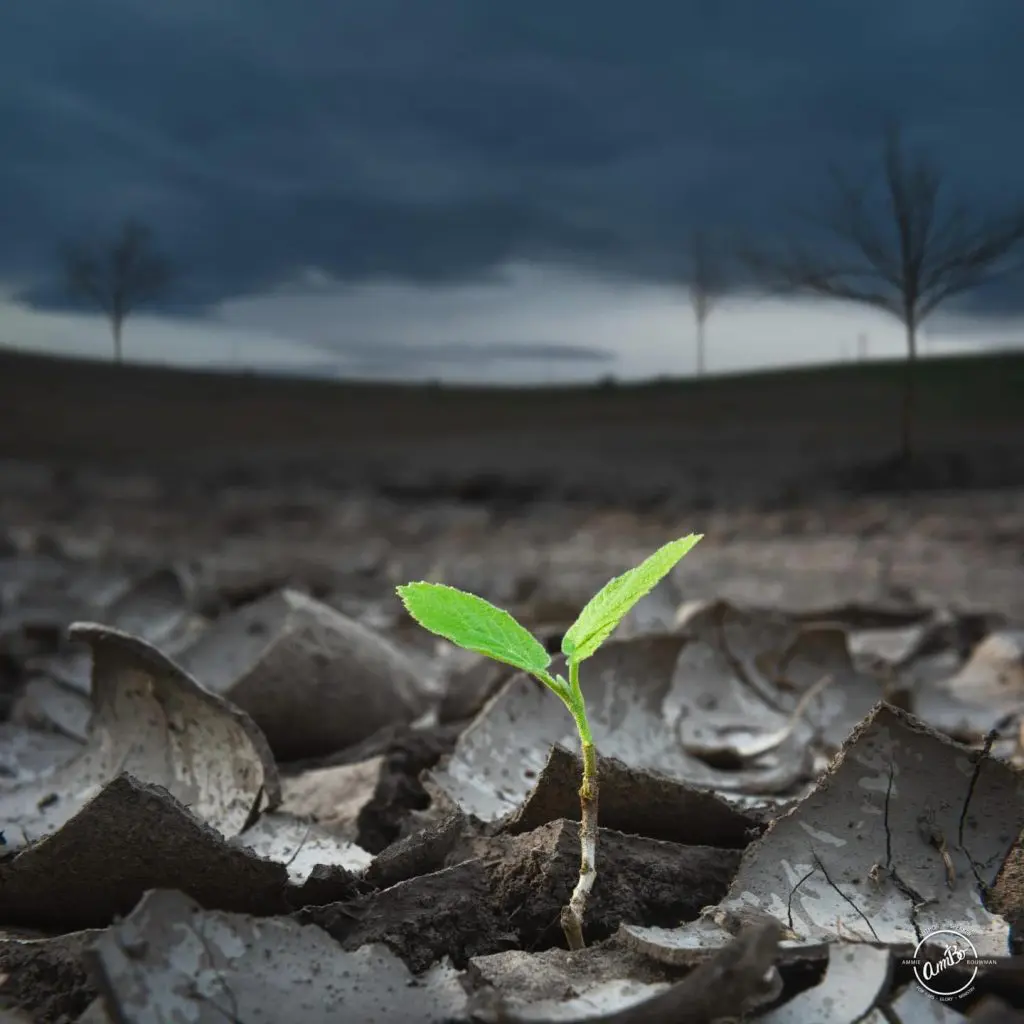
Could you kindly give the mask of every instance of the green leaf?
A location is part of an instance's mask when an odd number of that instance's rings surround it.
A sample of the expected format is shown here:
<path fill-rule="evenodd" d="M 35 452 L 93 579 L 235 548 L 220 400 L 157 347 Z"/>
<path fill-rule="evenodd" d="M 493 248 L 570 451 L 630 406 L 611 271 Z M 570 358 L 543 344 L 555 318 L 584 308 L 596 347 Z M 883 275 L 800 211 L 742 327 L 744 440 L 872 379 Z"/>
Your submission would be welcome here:
<path fill-rule="evenodd" d="M 446 585 L 426 582 L 414 582 L 395 588 L 409 613 L 421 626 L 463 648 L 531 673 L 543 672 L 551 662 L 551 656 L 541 643 L 508 613 L 477 596 Z"/>
<path fill-rule="evenodd" d="M 638 566 L 611 580 L 589 601 L 562 639 L 562 650 L 566 657 L 577 662 L 589 657 L 598 649 L 632 607 L 656 586 L 673 567 L 693 548 L 703 535 L 692 534 L 666 544 Z"/>

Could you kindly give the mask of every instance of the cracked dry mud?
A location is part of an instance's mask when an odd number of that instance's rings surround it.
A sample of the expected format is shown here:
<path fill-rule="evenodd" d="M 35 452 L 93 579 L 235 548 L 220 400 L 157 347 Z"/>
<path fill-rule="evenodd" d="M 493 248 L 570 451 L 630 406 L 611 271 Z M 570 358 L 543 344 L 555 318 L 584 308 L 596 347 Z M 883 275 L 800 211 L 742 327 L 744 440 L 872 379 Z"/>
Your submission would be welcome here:
<path fill-rule="evenodd" d="M 392 499 L 254 479 L 203 498 L 163 481 L 81 472 L 73 505 L 25 475 L 0 491 L 0 1019 L 97 1024 L 158 1021 L 692 1022 L 741 1017 L 769 1022 L 1011 1020 L 1024 1003 L 1017 953 L 1024 919 L 1024 784 L 1020 715 L 1024 693 L 1024 496 L 1012 492 L 834 503 L 776 512 L 642 513 L 539 502 L 516 509 Z M 404 618 L 393 585 L 422 577 L 470 589 L 508 608 L 553 649 L 588 595 L 666 539 L 695 529 L 708 535 L 670 579 L 635 608 L 583 677 L 602 772 L 598 876 L 587 911 L 585 951 L 567 952 L 558 917 L 578 874 L 579 762 L 573 724 L 557 700 L 529 679 L 429 637 Z M 942 954 L 952 929 L 971 941 L 983 965 L 960 962 L 940 976 L 957 997 L 942 1003 L 926 992 L 910 959 Z"/>

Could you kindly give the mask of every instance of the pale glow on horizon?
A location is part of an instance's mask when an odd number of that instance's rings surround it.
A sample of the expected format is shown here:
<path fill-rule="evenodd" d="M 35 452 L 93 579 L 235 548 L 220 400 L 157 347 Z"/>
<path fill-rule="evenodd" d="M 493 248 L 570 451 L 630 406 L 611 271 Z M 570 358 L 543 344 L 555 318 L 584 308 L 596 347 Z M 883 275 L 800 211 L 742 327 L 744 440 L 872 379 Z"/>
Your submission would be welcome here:
<path fill-rule="evenodd" d="M 205 320 L 183 320 L 140 313 L 125 321 L 124 352 L 129 361 L 195 366 L 224 365 L 361 378 L 519 384 L 587 382 L 611 376 L 624 380 L 693 375 L 695 368 L 695 325 L 685 290 L 596 277 L 557 268 L 518 265 L 483 283 L 425 288 L 391 283 L 342 287 L 314 268 L 301 274 L 297 284 L 263 295 L 230 299 Z M 869 358 L 899 358 L 906 350 L 902 325 L 880 312 L 849 304 L 736 296 L 722 301 L 707 322 L 706 366 L 709 373 L 856 359 L 858 335 L 867 336 Z M 0 346 L 108 359 L 112 347 L 107 322 L 99 315 L 36 312 L 0 298 Z M 1024 319 L 1000 321 L 935 320 L 926 325 L 920 344 L 924 355 L 1024 345 Z M 573 352 L 538 356 L 535 349 L 544 345 L 599 350 L 592 359 Z"/>

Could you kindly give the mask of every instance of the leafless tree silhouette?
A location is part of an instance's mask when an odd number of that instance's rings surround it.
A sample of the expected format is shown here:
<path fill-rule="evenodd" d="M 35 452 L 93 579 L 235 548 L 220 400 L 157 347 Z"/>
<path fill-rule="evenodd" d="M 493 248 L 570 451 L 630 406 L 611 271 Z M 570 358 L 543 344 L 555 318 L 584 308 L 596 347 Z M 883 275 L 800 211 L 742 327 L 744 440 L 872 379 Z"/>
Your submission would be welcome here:
<path fill-rule="evenodd" d="M 691 244 L 691 273 L 689 285 L 690 299 L 696 322 L 697 335 L 696 340 L 696 374 L 703 377 L 706 368 L 705 329 L 707 319 L 717 302 L 722 284 L 720 270 L 705 232 L 698 231 L 693 234 Z"/>
<path fill-rule="evenodd" d="M 945 204 L 942 169 L 923 154 L 907 155 L 898 127 L 887 129 L 882 152 L 884 200 L 873 213 L 867 186 L 853 184 L 837 169 L 831 169 L 833 193 L 824 213 L 810 220 L 832 237 L 833 249 L 813 252 L 793 242 L 784 253 L 744 252 L 744 261 L 763 285 L 778 293 L 802 293 L 866 304 L 886 311 L 900 319 L 906 330 L 907 355 L 901 418 L 901 454 L 907 459 L 912 453 L 918 330 L 923 321 L 948 298 L 968 291 L 1010 269 L 1009 257 L 1024 237 L 1024 204 L 988 217 L 971 216 L 961 201 Z M 845 254 L 831 255 L 836 249 L 845 249 Z"/>
<path fill-rule="evenodd" d="M 122 362 L 122 333 L 124 321 L 139 305 L 156 297 L 170 284 L 171 272 L 169 263 L 152 249 L 153 233 L 147 225 L 129 218 L 123 223 L 117 236 L 100 249 L 77 245 L 69 246 L 63 254 L 64 273 L 67 286 L 71 292 L 94 302 L 108 318 L 113 338 L 115 362 Z"/>

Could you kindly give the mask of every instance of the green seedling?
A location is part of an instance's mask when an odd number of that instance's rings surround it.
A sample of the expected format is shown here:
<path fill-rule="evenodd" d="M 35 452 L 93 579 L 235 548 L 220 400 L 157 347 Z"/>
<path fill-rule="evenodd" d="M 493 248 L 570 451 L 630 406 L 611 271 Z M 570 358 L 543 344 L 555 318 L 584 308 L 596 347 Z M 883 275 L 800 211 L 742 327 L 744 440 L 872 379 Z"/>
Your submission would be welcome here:
<path fill-rule="evenodd" d="M 569 901 L 561 913 L 561 924 L 570 950 L 584 949 L 583 924 L 587 900 L 596 878 L 598 795 L 597 754 L 579 681 L 580 663 L 594 654 L 630 610 L 641 598 L 651 591 L 703 536 L 693 534 L 666 544 L 638 566 L 609 582 L 588 602 L 563 638 L 561 648 L 567 664 L 568 678 L 548 672 L 553 659 L 540 641 L 505 611 L 475 595 L 441 584 L 416 581 L 396 588 L 400 598 L 412 618 L 429 631 L 461 647 L 522 670 L 540 681 L 562 700 L 574 720 L 581 742 L 582 765 L 580 842 L 581 864 L 579 879 Z"/>

